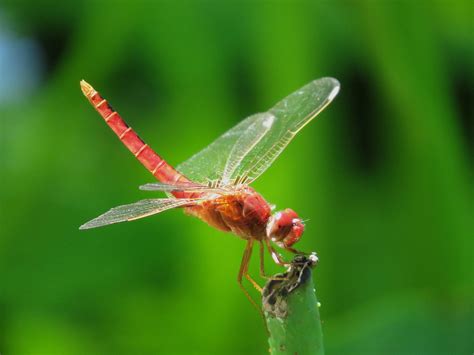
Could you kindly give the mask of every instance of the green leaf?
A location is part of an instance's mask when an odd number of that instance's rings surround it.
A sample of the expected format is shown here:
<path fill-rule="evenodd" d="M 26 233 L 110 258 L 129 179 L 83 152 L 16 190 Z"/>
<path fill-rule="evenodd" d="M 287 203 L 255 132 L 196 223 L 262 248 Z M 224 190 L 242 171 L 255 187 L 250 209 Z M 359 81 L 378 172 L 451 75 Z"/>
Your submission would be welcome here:
<path fill-rule="evenodd" d="M 263 293 L 263 308 L 269 333 L 269 342 L 271 354 L 294 354 L 303 355 L 310 354 L 323 355 L 324 351 L 321 325 L 317 300 L 313 284 L 311 268 L 316 264 L 317 260 L 316 254 L 307 257 L 299 255 L 295 257 L 286 273 L 277 275 L 266 284 Z"/>

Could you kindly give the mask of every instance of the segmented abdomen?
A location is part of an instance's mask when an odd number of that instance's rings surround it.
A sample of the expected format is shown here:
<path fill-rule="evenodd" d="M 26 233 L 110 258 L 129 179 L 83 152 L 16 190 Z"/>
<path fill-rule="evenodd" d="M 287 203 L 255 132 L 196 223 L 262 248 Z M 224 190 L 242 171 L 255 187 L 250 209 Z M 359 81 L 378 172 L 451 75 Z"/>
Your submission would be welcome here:
<path fill-rule="evenodd" d="M 85 81 L 81 81 L 81 88 L 84 94 L 97 111 L 103 118 L 108 125 L 115 133 L 123 143 L 148 170 L 160 181 L 164 183 L 173 184 L 181 182 L 189 182 L 191 181 L 177 171 L 149 147 L 107 102 L 94 88 Z M 174 196 L 179 198 L 188 197 L 196 197 L 200 194 L 195 193 L 177 192 L 173 192 Z"/>

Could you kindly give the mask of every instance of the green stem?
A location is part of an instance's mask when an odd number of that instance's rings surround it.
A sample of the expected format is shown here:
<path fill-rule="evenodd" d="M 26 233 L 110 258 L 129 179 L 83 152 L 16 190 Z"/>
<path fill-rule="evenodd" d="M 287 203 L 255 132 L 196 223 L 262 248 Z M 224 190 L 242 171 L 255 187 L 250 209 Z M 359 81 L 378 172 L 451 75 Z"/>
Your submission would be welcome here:
<path fill-rule="evenodd" d="M 274 276 L 280 279 L 270 281 L 264 286 L 263 297 L 263 308 L 270 337 L 269 342 L 271 354 L 324 355 L 321 325 L 317 300 L 313 283 L 311 268 L 317 263 L 317 258 L 315 254 L 308 257 L 299 255 L 295 257 L 286 273 Z"/>

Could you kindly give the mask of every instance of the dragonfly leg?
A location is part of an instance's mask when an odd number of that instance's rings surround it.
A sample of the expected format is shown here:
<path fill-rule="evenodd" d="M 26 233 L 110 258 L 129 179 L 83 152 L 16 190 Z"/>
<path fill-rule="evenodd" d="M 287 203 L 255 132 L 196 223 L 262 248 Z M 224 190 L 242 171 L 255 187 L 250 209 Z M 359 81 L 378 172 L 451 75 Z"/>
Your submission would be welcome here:
<path fill-rule="evenodd" d="M 261 309 L 253 299 L 243 285 L 242 280 L 244 275 L 250 281 L 251 281 L 254 287 L 261 292 L 260 286 L 249 276 L 247 272 L 248 270 L 248 266 L 251 255 L 252 254 L 253 240 L 248 240 L 243 256 L 242 260 L 237 279 L 239 286 L 252 304 L 261 314 L 263 314 Z"/>
<path fill-rule="evenodd" d="M 270 280 L 285 280 L 287 279 L 283 277 L 279 277 L 268 275 L 266 274 L 264 268 L 264 245 L 262 241 L 259 241 L 260 270 L 260 276 L 263 278 Z"/>
<path fill-rule="evenodd" d="M 264 246 L 262 241 L 259 241 L 259 248 L 260 266 L 260 276 L 264 278 L 269 278 L 268 274 L 267 276 L 264 269 Z"/>
<path fill-rule="evenodd" d="M 249 248 L 249 254 L 246 268 L 244 274 L 248 281 L 249 281 L 261 294 L 263 290 L 262 289 L 259 285 L 248 273 L 248 262 L 250 259 L 253 249 L 253 240 L 250 240 L 247 245 L 247 248 Z"/>
<path fill-rule="evenodd" d="M 261 286 L 254 280 L 253 279 L 247 272 L 245 275 L 245 276 L 252 284 L 257 290 L 258 292 L 262 294 L 263 290 Z"/>
<path fill-rule="evenodd" d="M 290 263 L 285 261 L 279 253 L 274 250 L 269 239 L 265 239 L 267 247 L 272 257 L 275 262 L 276 263 L 281 266 L 289 266 L 290 264 Z"/>

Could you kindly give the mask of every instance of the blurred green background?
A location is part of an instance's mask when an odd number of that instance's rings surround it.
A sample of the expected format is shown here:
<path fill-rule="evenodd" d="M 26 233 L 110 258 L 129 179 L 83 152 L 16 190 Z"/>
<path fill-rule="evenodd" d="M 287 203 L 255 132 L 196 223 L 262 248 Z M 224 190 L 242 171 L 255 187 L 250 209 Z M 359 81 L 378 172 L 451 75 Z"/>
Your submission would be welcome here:
<path fill-rule="evenodd" d="M 244 243 L 176 210 L 138 221 L 82 232 L 77 226 L 114 206 L 152 196 L 136 187 L 153 179 L 113 135 L 80 92 L 79 79 L 85 79 L 95 86 L 152 147 L 174 165 L 183 161 L 247 115 L 264 110 L 309 81 L 326 75 L 338 78 L 343 88 L 333 104 L 301 134 L 253 186 L 279 208 L 291 207 L 309 222 L 299 249 L 317 251 L 321 261 L 315 273 L 327 354 L 470 354 L 474 351 L 473 182 L 473 1 L 294 1 L 196 2 L 124 1 L 48 1 L 6 0 L 0 6 L 0 161 L 1 165 L 0 294 L 0 354 L 266 354 L 268 347 L 262 320 L 235 283 Z M 267 259 L 268 270 L 275 273 L 280 270 Z M 255 257 L 250 270 L 259 275 Z"/>

